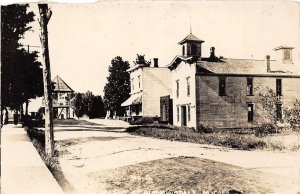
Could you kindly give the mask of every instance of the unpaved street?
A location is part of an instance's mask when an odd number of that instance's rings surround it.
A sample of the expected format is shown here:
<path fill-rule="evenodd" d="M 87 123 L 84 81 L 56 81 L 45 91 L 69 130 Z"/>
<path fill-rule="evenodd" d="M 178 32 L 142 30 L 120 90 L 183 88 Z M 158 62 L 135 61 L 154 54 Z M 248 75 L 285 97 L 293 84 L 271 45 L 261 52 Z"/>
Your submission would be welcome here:
<path fill-rule="evenodd" d="M 118 128 L 114 132 L 114 121 L 105 121 L 105 123 L 98 120 L 99 125 L 87 126 L 55 126 L 55 135 L 56 145 L 59 152 L 60 164 L 65 177 L 74 188 L 73 193 L 101 193 L 119 191 L 129 192 L 160 189 L 161 190 L 192 190 L 196 189 L 200 190 L 226 190 L 233 189 L 246 192 L 257 193 L 265 192 L 270 193 L 296 193 L 299 189 L 299 165 L 300 163 L 299 152 L 288 153 L 264 151 L 243 151 L 207 145 L 179 142 L 174 142 L 150 138 L 129 135 Z"/>

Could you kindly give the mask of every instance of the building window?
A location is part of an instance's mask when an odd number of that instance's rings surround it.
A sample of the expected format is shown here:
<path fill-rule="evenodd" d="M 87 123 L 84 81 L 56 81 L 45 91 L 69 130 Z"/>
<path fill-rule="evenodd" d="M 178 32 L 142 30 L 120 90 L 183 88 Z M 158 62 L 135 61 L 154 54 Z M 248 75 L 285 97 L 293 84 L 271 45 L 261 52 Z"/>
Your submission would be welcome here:
<path fill-rule="evenodd" d="M 132 78 L 131 81 L 132 91 L 134 91 L 134 78 Z"/>
<path fill-rule="evenodd" d="M 277 120 L 281 120 L 282 118 L 282 104 L 276 104 L 276 114 Z"/>
<path fill-rule="evenodd" d="M 182 49 L 182 55 L 185 55 L 185 46 L 183 44 Z"/>
<path fill-rule="evenodd" d="M 276 95 L 278 96 L 282 96 L 282 79 L 276 79 Z"/>
<path fill-rule="evenodd" d="M 179 106 L 177 106 L 177 122 L 179 122 L 179 115 L 180 117 L 179 113 L 180 109 L 179 111 Z"/>
<path fill-rule="evenodd" d="M 179 96 L 179 80 L 176 80 L 176 95 L 178 99 Z"/>
<path fill-rule="evenodd" d="M 254 107 L 252 103 L 249 103 L 247 108 L 248 116 L 248 122 L 253 122 L 254 108 L 253 110 Z"/>
<path fill-rule="evenodd" d="M 141 88 L 140 81 L 140 76 L 138 76 L 138 82 L 139 90 Z"/>
<path fill-rule="evenodd" d="M 187 109 L 188 107 L 187 111 L 188 109 L 188 121 L 192 120 L 191 119 L 190 109 L 190 105 L 188 105 Z"/>
<path fill-rule="evenodd" d="M 185 78 L 187 79 L 187 96 L 190 96 L 190 77 Z"/>
<path fill-rule="evenodd" d="M 225 77 L 220 77 L 219 80 L 219 95 L 221 96 L 225 96 L 226 94 L 226 81 Z"/>
<path fill-rule="evenodd" d="M 252 96 L 253 94 L 253 78 L 247 78 L 247 96 Z"/>
<path fill-rule="evenodd" d="M 285 52 L 284 50 L 284 60 L 290 60 L 290 53 L 287 49 Z"/>
<path fill-rule="evenodd" d="M 191 55 L 197 55 L 197 46 L 194 44 L 192 44 L 191 47 Z"/>

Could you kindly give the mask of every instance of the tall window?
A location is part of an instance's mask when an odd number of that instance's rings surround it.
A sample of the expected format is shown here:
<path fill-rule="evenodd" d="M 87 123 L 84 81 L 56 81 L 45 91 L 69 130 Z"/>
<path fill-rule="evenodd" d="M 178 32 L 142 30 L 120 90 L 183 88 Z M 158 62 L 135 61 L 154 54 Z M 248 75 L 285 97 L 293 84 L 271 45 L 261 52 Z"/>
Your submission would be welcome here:
<path fill-rule="evenodd" d="M 131 79 L 131 83 L 132 93 L 134 90 L 134 78 Z"/>
<path fill-rule="evenodd" d="M 138 84 L 139 90 L 141 87 L 140 80 L 140 76 L 138 76 Z"/>
<path fill-rule="evenodd" d="M 182 49 L 182 55 L 185 55 L 185 46 L 183 44 Z"/>
<path fill-rule="evenodd" d="M 190 109 L 190 105 L 188 105 L 187 109 L 188 107 L 187 111 L 188 109 L 188 121 L 192 120 L 191 119 Z"/>
<path fill-rule="evenodd" d="M 191 55 L 197 55 L 197 46 L 194 44 L 192 44 L 191 47 Z"/>
<path fill-rule="evenodd" d="M 282 104 L 276 104 L 276 114 L 277 120 L 281 120 L 282 118 Z"/>
<path fill-rule="evenodd" d="M 278 96 L 282 96 L 282 79 L 276 79 L 276 95 Z"/>
<path fill-rule="evenodd" d="M 290 53 L 287 49 L 285 52 L 284 50 L 284 60 L 288 60 L 292 57 L 290 57 Z"/>
<path fill-rule="evenodd" d="M 248 122 L 253 122 L 253 117 L 254 113 L 253 104 L 252 103 L 248 103 L 247 111 L 248 113 Z"/>
<path fill-rule="evenodd" d="M 247 96 L 252 96 L 253 94 L 253 78 L 247 78 Z"/>
<path fill-rule="evenodd" d="M 176 80 L 176 96 L 179 97 L 179 80 Z"/>
<path fill-rule="evenodd" d="M 220 77 L 219 80 L 219 95 L 221 96 L 225 96 L 226 94 L 226 81 L 225 77 Z"/>
<path fill-rule="evenodd" d="M 187 96 L 190 96 L 190 77 L 185 78 L 187 79 Z"/>
<path fill-rule="evenodd" d="M 177 106 L 177 122 L 179 122 L 179 115 L 180 117 L 179 113 L 180 109 L 179 111 L 179 106 Z"/>

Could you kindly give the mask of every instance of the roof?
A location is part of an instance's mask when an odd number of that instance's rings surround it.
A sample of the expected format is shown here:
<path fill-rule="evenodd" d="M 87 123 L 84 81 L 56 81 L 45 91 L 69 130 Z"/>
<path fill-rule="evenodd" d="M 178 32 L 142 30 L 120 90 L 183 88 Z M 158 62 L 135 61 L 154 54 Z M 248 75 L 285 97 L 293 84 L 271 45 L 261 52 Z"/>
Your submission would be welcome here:
<path fill-rule="evenodd" d="M 74 92 L 74 90 L 69 87 L 62 79 L 62 77 L 61 79 L 58 75 L 51 81 L 54 82 L 54 87 L 53 91 L 56 92 Z"/>
<path fill-rule="evenodd" d="M 126 101 L 121 104 L 121 106 L 129 106 L 133 104 L 141 104 L 142 102 L 142 93 L 135 93 L 137 94 L 132 94 Z"/>
<path fill-rule="evenodd" d="M 175 69 L 182 62 L 188 63 L 190 64 L 195 63 L 197 66 L 197 74 L 202 74 L 211 75 L 215 74 L 247 75 L 298 75 L 299 73 L 293 69 L 291 65 L 284 65 L 274 60 L 270 60 L 271 72 L 267 72 L 267 64 L 266 60 L 246 59 L 242 59 L 220 58 L 213 59 L 207 58 L 201 58 L 201 61 L 196 61 L 198 62 L 193 61 L 191 57 L 176 56 L 172 61 L 167 67 L 171 69 Z"/>
<path fill-rule="evenodd" d="M 274 50 L 276 51 L 282 49 L 294 49 L 294 47 L 283 45 L 281 45 L 273 49 Z"/>
<path fill-rule="evenodd" d="M 221 61 L 219 62 L 211 62 L 203 61 L 197 62 L 198 70 L 199 68 L 200 73 L 224 74 L 249 75 L 263 75 L 267 74 L 286 75 L 291 75 L 294 74 L 288 70 L 290 69 L 284 68 L 281 67 L 283 66 L 274 60 L 270 60 L 270 62 L 271 72 L 267 72 L 267 63 L 265 60 L 245 59 L 229 59 L 225 58 L 227 59 L 221 59 Z"/>
<path fill-rule="evenodd" d="M 203 43 L 204 41 L 199 39 L 199 38 L 194 35 L 191 33 L 189 35 L 185 37 L 182 41 L 179 42 L 179 44 L 184 44 L 186 42 L 198 42 Z"/>

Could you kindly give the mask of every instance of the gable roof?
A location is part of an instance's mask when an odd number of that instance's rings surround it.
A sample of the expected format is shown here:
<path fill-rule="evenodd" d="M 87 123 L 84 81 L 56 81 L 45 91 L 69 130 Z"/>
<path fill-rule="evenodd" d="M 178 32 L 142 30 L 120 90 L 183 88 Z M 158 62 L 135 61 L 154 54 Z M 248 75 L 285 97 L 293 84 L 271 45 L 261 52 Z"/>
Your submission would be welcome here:
<path fill-rule="evenodd" d="M 62 79 L 62 77 L 61 79 L 58 75 L 51 81 L 54 82 L 54 87 L 53 91 L 56 92 L 74 92 L 74 90 L 69 87 Z"/>
<path fill-rule="evenodd" d="M 221 58 L 223 59 L 218 58 L 214 59 L 208 58 L 201 58 L 201 61 L 196 61 L 198 62 L 193 61 L 192 57 L 176 56 L 172 61 L 167 67 L 172 70 L 172 69 L 176 69 L 178 65 L 182 62 L 192 64 L 192 63 L 196 64 L 197 74 L 204 74 L 209 75 L 216 74 L 220 74 L 229 75 L 227 74 L 236 75 L 276 75 L 299 75 L 299 73 L 293 69 L 292 65 L 281 64 L 274 60 L 270 60 L 271 72 L 267 72 L 267 63 L 265 60 L 247 59 L 241 59 Z"/>
<path fill-rule="evenodd" d="M 226 74 L 247 75 L 295 75 L 290 68 L 283 68 L 281 63 L 280 65 L 276 60 L 270 60 L 270 62 L 271 72 L 267 72 L 267 64 L 265 60 L 245 59 L 229 59 L 225 58 L 227 59 L 221 59 L 221 61 L 219 62 L 215 62 L 201 61 L 197 62 L 197 67 L 199 71 L 199 73 L 204 73 L 205 75 L 208 71 L 209 72 L 213 74 Z"/>
<path fill-rule="evenodd" d="M 281 45 L 273 49 L 274 50 L 276 51 L 282 49 L 294 49 L 294 47 L 283 45 Z"/>
<path fill-rule="evenodd" d="M 184 44 L 186 42 L 198 42 L 203 43 L 204 41 L 199 39 L 199 38 L 194 35 L 191 33 L 189 35 L 185 37 L 182 41 L 179 42 L 179 44 Z"/>

